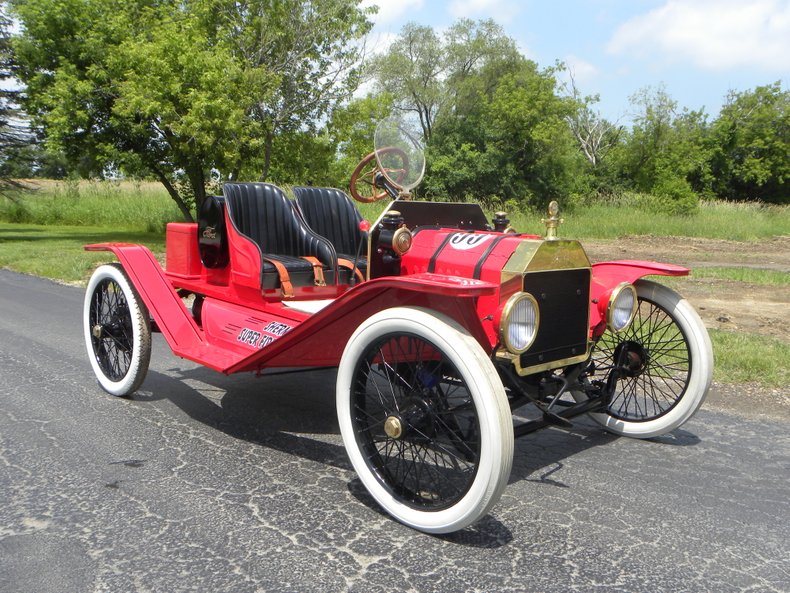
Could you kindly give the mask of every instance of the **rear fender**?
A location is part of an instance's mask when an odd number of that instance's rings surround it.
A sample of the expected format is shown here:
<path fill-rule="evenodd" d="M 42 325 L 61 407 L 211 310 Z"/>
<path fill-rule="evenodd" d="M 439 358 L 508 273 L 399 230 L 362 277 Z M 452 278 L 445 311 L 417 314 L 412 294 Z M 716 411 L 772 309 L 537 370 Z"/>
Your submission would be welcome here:
<path fill-rule="evenodd" d="M 606 325 L 606 313 L 610 297 L 614 289 L 623 282 L 632 284 L 642 277 L 655 275 L 672 276 L 687 276 L 691 271 L 687 268 L 672 264 L 635 260 L 619 260 L 592 264 L 591 304 L 590 309 L 590 324 L 593 337 L 597 337 L 605 331 Z"/>
<path fill-rule="evenodd" d="M 203 332 L 196 324 L 191 314 L 175 291 L 158 262 L 149 249 L 140 245 L 121 243 L 88 244 L 83 248 L 87 251 L 110 251 L 117 257 L 132 284 L 153 318 L 168 344 L 176 355 L 200 362 L 216 370 L 222 370 L 238 361 L 240 356 L 217 349 L 212 349 L 205 340 Z"/>

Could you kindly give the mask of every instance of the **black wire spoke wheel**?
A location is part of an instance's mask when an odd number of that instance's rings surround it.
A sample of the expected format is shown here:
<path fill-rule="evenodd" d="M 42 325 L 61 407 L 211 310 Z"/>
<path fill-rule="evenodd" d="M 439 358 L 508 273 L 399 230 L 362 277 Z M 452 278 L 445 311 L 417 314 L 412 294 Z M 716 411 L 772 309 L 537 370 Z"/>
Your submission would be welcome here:
<path fill-rule="evenodd" d="M 376 312 L 358 326 L 346 345 L 338 367 L 336 405 L 342 439 L 352 465 L 365 488 L 383 509 L 403 524 L 430 533 L 447 533 L 466 528 L 491 510 L 506 487 L 513 459 L 513 436 L 512 417 L 502 383 L 488 353 L 462 325 L 442 313 L 421 307 L 397 307 Z"/>
<path fill-rule="evenodd" d="M 683 397 L 688 387 L 692 369 L 692 360 L 687 338 L 673 316 L 662 306 L 647 299 L 639 298 L 634 323 L 626 330 L 617 335 L 607 331 L 597 343 L 593 359 L 598 368 L 627 367 L 624 375 L 619 379 L 616 391 L 608 408 L 608 414 L 616 418 L 631 421 L 643 421 L 652 420 L 669 412 Z"/>
<path fill-rule="evenodd" d="M 93 370 L 103 390 L 117 396 L 127 396 L 137 389 L 146 375 L 150 359 L 151 347 L 150 319 L 147 311 L 122 268 L 115 264 L 99 266 L 88 282 L 83 312 L 83 319 L 86 345 Z"/>
<path fill-rule="evenodd" d="M 134 342 L 131 313 L 127 301 L 119 284 L 111 278 L 104 278 L 93 292 L 89 318 L 93 348 L 100 367 L 106 376 L 114 381 L 118 381 L 126 375 L 130 367 Z"/>
<path fill-rule="evenodd" d="M 589 414 L 593 419 L 612 433 L 635 438 L 649 438 L 668 433 L 688 421 L 704 402 L 712 382 L 713 366 L 712 346 L 704 324 L 692 306 L 676 292 L 668 287 L 650 280 L 640 279 L 634 284 L 637 291 L 637 311 L 632 325 L 618 335 L 607 331 L 598 341 L 592 353 L 593 377 L 611 378 L 610 374 L 617 367 L 618 377 L 610 403 L 605 411 Z M 590 390 L 573 388 L 572 394 L 576 401 L 584 401 L 590 396 Z"/>
<path fill-rule="evenodd" d="M 425 339 L 412 334 L 390 334 L 371 344 L 359 361 L 352 385 L 352 421 L 358 443 L 373 473 L 389 492 L 413 508 L 425 510 L 439 510 L 453 505 L 465 495 L 475 478 L 480 458 L 481 440 L 479 420 L 468 386 L 458 371 L 437 346 Z"/>

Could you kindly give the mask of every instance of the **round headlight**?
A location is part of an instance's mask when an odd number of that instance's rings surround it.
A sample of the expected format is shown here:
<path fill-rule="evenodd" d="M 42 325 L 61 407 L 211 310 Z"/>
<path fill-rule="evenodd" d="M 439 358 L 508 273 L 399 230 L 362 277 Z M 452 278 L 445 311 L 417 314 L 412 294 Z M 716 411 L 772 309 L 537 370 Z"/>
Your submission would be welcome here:
<path fill-rule="evenodd" d="M 532 344 L 536 336 L 539 325 L 539 311 L 537 302 L 531 294 L 523 292 L 518 292 L 509 298 L 504 307 L 500 321 L 500 339 L 508 350 L 515 354 L 519 354 L 527 350 Z"/>
<path fill-rule="evenodd" d="M 632 323 L 637 307 L 637 298 L 636 291 L 633 285 L 629 283 L 623 282 L 616 287 L 612 292 L 609 300 L 606 317 L 608 326 L 611 331 L 615 333 L 619 333 L 628 327 Z"/>

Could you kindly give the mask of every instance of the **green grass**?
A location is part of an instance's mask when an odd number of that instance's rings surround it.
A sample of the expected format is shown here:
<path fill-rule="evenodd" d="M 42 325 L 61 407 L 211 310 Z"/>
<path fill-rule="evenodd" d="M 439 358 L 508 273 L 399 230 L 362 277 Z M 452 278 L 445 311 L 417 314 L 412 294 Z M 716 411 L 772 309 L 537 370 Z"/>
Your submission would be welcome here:
<path fill-rule="evenodd" d="M 736 383 L 755 382 L 768 387 L 785 387 L 790 381 L 790 344 L 768 337 L 714 329 L 710 329 L 709 332 L 713 346 L 715 359 L 714 364 L 714 379 L 719 382 Z"/>
<path fill-rule="evenodd" d="M 601 204 L 578 206 L 571 211 L 561 211 L 561 216 L 565 221 L 559 228 L 559 236 L 577 239 L 612 239 L 629 235 L 681 236 L 747 241 L 755 241 L 776 236 L 790 235 L 790 207 L 751 203 L 735 203 L 720 201 L 702 202 L 698 214 L 687 216 L 674 216 L 650 212 L 626 205 Z M 546 227 L 539 221 L 546 215 L 541 212 L 529 211 L 511 211 L 507 213 L 513 227 L 519 232 L 543 235 Z M 361 204 L 360 210 L 365 218 L 373 222 L 386 205 L 386 201 L 373 204 Z M 487 218 L 492 219 L 492 213 L 487 211 Z"/>
<path fill-rule="evenodd" d="M 158 255 L 164 254 L 164 234 L 121 229 L 115 230 L 100 227 L 88 226 L 81 227 L 0 223 L 0 268 L 5 268 L 24 273 L 56 279 L 72 283 L 84 283 L 99 263 L 114 261 L 114 256 L 108 252 L 84 252 L 83 245 L 88 243 L 111 242 L 124 242 L 144 244 Z"/>
<path fill-rule="evenodd" d="M 720 267 L 716 266 L 708 267 L 699 266 L 693 268 L 690 275 L 677 277 L 661 276 L 652 277 L 651 279 L 666 285 L 682 293 L 685 286 L 698 280 L 706 279 L 721 280 L 731 282 L 739 282 L 748 285 L 777 286 L 790 286 L 790 274 L 780 271 L 741 267 Z"/>
<path fill-rule="evenodd" d="M 180 212 L 161 185 L 153 182 L 68 181 L 56 182 L 43 180 L 34 182 L 40 187 L 35 192 L 16 194 L 14 202 L 0 197 L 0 221 L 52 225 L 87 225 L 163 232 L 166 222 L 181 220 Z M 790 235 L 790 207 L 759 204 L 715 201 L 702 203 L 697 214 L 689 216 L 675 216 L 654 213 L 639 208 L 639 202 L 621 201 L 580 206 L 561 212 L 565 220 L 559 231 L 561 236 L 571 238 L 607 239 L 630 235 L 685 236 L 750 241 L 782 235 Z M 543 234 L 546 228 L 539 222 L 544 213 L 529 211 L 509 211 L 512 224 L 519 232 Z M 387 205 L 387 200 L 372 204 L 360 204 L 360 210 L 365 218 L 373 222 Z"/>
<path fill-rule="evenodd" d="M 790 207 L 759 204 L 747 204 L 716 201 L 702 203 L 697 214 L 689 216 L 674 216 L 643 211 L 626 206 L 602 205 L 580 206 L 570 212 L 560 212 L 565 221 L 559 231 L 561 236 L 572 238 L 611 239 L 629 235 L 682 236 L 745 241 L 754 241 L 775 236 L 790 235 Z M 509 213 L 512 223 L 519 231 L 543 234 L 543 227 L 540 223 L 540 213 Z"/>
<path fill-rule="evenodd" d="M 167 222 L 182 220 L 180 212 L 161 184 L 149 182 L 70 181 L 56 182 L 42 180 L 30 183 L 38 188 L 31 192 L 15 193 L 13 201 L 0 198 L 0 221 L 47 225 L 95 226 L 144 230 L 150 232 L 163 232 Z"/>
<path fill-rule="evenodd" d="M 693 271 L 693 278 L 697 279 L 710 278 L 752 284 L 774 286 L 790 286 L 790 274 L 785 272 L 745 267 L 713 267 L 696 267 Z"/>

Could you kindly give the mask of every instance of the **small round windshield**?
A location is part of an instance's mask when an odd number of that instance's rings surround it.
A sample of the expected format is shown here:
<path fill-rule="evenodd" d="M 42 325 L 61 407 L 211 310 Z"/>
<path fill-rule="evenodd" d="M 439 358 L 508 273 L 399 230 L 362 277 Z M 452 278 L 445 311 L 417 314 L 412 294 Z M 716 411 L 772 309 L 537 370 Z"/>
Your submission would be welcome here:
<path fill-rule="evenodd" d="M 420 141 L 421 133 L 418 129 L 403 118 L 391 117 L 380 122 L 376 129 L 374 143 L 377 162 L 381 171 L 389 182 L 404 192 L 408 192 L 419 184 L 424 174 L 425 166 L 424 150 Z"/>

